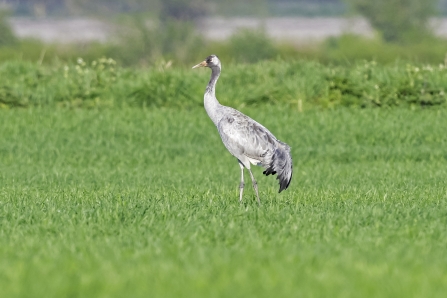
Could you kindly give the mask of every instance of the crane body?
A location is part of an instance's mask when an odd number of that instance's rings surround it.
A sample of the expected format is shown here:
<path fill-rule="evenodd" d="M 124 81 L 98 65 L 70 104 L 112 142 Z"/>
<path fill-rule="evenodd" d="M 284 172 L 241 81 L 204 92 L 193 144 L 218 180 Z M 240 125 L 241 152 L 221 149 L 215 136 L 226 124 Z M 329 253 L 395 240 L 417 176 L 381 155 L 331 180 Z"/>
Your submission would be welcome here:
<path fill-rule="evenodd" d="M 226 106 L 220 104 L 215 95 L 215 87 L 221 71 L 221 63 L 217 56 L 211 54 L 207 59 L 192 68 L 207 67 L 211 68 L 211 78 L 206 88 L 204 96 L 204 106 L 207 113 L 215 125 L 226 148 L 238 160 L 241 171 L 241 176 L 239 198 L 242 203 L 242 199 L 244 186 L 244 168 L 246 168 L 249 172 L 259 205 L 260 201 L 258 190 L 257 183 L 250 168 L 250 164 L 265 167 L 264 175 L 277 174 L 280 186 L 279 192 L 288 188 L 292 177 L 292 161 L 290 148 L 287 144 L 280 141 L 265 127 L 246 115 L 233 108 Z"/>

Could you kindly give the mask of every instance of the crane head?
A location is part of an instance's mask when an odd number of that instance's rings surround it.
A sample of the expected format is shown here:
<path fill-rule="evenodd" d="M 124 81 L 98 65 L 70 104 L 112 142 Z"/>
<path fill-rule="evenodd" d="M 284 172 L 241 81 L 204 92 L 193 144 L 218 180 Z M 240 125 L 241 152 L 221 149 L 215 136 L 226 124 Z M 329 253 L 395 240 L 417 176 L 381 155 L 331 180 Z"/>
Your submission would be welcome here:
<path fill-rule="evenodd" d="M 192 67 L 194 70 L 194 68 L 203 67 L 210 67 L 208 68 L 216 67 L 216 66 L 220 67 L 220 61 L 216 55 L 209 55 L 205 60 L 198 64 Z"/>

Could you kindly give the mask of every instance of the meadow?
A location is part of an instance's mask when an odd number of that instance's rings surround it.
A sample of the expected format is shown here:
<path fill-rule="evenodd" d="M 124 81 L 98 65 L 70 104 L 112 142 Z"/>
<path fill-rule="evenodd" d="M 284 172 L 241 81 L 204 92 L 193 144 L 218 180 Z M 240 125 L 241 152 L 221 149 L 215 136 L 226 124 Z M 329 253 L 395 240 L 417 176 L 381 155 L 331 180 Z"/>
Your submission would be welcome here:
<path fill-rule="evenodd" d="M 2 64 L 0 73 L 9 73 L 3 84 L 3 109 L 0 109 L 0 297 L 443 297 L 447 290 L 447 111 L 442 99 L 435 106 L 402 100 L 402 106 L 372 104 L 361 108 L 352 98 L 364 99 L 368 92 L 351 97 L 351 103 L 321 104 L 327 91 L 304 98 L 302 110 L 290 98 L 281 102 L 284 89 L 276 86 L 276 95 L 266 99 L 243 84 L 252 78 L 268 91 L 275 85 L 261 84 L 277 74 L 277 64 L 256 64 L 232 80 L 224 73 L 216 95 L 262 123 L 280 139 L 291 145 L 295 172 L 289 189 L 279 194 L 277 180 L 262 175 L 262 168 L 255 168 L 262 204 L 258 206 L 249 183 L 244 193 L 244 204 L 238 203 L 239 165 L 222 144 L 214 126 L 200 105 L 209 72 L 157 69 L 165 84 L 154 84 L 151 79 L 143 85 L 143 78 L 156 78 L 151 71 L 115 69 L 89 81 L 91 67 L 87 73 L 79 71 L 82 65 L 48 69 L 28 64 Z M 444 81 L 437 66 L 422 71 L 422 66 L 378 67 L 378 74 L 403 74 L 410 79 L 423 73 L 432 75 L 434 79 L 426 80 L 441 91 Z M 302 62 L 296 73 L 308 69 L 311 76 L 298 81 L 298 88 L 312 77 L 319 78 L 323 67 Z M 328 74 L 344 74 L 355 79 L 356 68 L 326 68 Z M 371 86 L 359 78 L 349 86 Z M 152 94 L 155 99 L 165 94 L 164 101 L 143 101 Z M 269 67 L 270 72 L 254 75 L 256 69 Z M 96 90 L 96 96 L 87 97 L 85 90 Z M 318 90 L 324 84 L 303 90 Z M 285 86 L 292 86 L 292 81 L 283 80 Z M 104 70 L 114 63 L 104 62 Z M 389 87 L 399 83 L 390 79 Z M 237 74 L 228 66 L 228 73 Z"/>

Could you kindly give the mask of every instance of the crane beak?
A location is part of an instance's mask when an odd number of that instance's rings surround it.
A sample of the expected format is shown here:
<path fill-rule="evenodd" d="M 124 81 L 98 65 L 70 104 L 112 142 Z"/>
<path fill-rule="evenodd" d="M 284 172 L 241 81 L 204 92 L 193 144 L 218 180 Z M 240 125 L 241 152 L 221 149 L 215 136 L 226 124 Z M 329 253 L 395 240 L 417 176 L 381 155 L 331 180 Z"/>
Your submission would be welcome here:
<path fill-rule="evenodd" d="M 205 61 L 203 61 L 200 63 L 192 67 L 192 69 L 202 67 L 206 67 L 207 65 L 206 59 Z"/>

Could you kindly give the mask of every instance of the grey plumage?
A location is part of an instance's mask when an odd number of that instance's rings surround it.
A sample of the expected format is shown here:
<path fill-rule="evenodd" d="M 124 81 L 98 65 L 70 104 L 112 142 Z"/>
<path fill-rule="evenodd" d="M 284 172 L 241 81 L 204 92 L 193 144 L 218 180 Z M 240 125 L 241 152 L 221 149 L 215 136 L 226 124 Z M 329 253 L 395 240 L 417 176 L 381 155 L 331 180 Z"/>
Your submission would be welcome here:
<path fill-rule="evenodd" d="M 221 63 L 217 56 L 211 55 L 204 61 L 192 67 L 209 67 L 212 71 L 210 80 L 206 88 L 204 96 L 204 105 L 207 113 L 217 128 L 223 142 L 230 153 L 238 159 L 241 170 L 240 199 L 242 202 L 242 197 L 244 185 L 244 180 L 243 176 L 245 167 L 249 171 L 258 202 L 260 202 L 256 180 L 255 180 L 250 168 L 250 163 L 256 165 L 261 166 L 265 168 L 264 175 L 276 174 L 280 185 L 279 192 L 288 188 L 292 177 L 292 160 L 289 145 L 280 141 L 266 128 L 254 120 L 233 108 L 221 105 L 218 101 L 215 95 L 215 86 L 221 71 Z"/>

